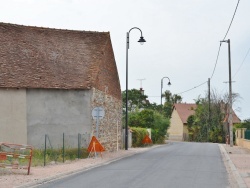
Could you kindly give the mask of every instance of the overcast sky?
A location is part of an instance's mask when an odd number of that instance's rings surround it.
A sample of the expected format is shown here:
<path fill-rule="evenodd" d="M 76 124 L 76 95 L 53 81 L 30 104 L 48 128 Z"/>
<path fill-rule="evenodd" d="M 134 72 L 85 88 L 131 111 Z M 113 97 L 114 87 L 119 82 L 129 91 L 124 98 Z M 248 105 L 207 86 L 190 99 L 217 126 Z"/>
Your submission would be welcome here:
<path fill-rule="evenodd" d="M 170 90 L 172 94 L 181 94 L 183 102 L 192 103 L 199 97 L 204 97 L 208 89 L 207 80 L 211 78 L 211 88 L 221 95 L 229 91 L 227 83 L 229 79 L 228 56 L 228 43 L 222 43 L 216 68 L 213 74 L 220 43 L 227 31 L 234 13 L 238 0 L 116 0 L 0 0 L 0 22 L 64 29 L 95 31 L 106 31 L 110 33 L 122 90 L 125 90 L 126 44 L 126 33 L 133 27 L 139 27 L 142 31 L 146 42 L 143 46 L 137 42 L 140 36 L 140 31 L 135 29 L 130 32 L 129 67 L 129 89 L 141 87 L 139 79 L 143 79 L 142 86 L 150 101 L 160 104 L 161 82 L 162 77 L 169 77 L 172 84 L 169 88 L 167 84 L 168 79 L 163 79 L 163 91 Z M 231 51 L 232 83 L 233 92 L 237 93 L 242 97 L 232 106 L 242 120 L 250 118 L 250 53 L 248 54 L 250 46 L 250 0 L 241 0 L 230 30 L 226 38 L 231 40 Z"/>

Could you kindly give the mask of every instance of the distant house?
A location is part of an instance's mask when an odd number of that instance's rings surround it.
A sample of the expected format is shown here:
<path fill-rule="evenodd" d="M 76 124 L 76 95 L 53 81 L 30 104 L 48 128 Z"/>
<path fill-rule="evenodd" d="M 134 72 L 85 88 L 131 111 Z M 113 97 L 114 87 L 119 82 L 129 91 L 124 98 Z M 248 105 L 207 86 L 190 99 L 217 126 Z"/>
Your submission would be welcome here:
<path fill-rule="evenodd" d="M 194 114 L 197 106 L 196 104 L 178 103 L 173 105 L 172 113 L 170 121 L 170 128 L 168 129 L 169 139 L 170 140 L 182 141 L 187 139 L 188 138 L 187 121 L 187 120 L 189 116 Z"/>
<path fill-rule="evenodd" d="M 187 121 L 188 117 L 195 114 L 195 110 L 197 107 L 197 105 L 196 104 L 178 103 L 176 104 L 174 104 L 170 121 L 170 128 L 168 129 L 169 139 L 170 140 L 183 141 L 188 140 L 188 136 Z M 233 113 L 233 123 L 239 123 L 240 121 L 240 120 L 234 112 Z M 224 121 L 224 123 L 227 119 L 227 115 Z"/>
<path fill-rule="evenodd" d="M 77 147 L 77 135 L 90 135 L 86 138 L 88 142 L 90 136 L 96 135 L 96 122 L 92 117 L 91 112 L 94 107 L 102 107 L 105 111 L 105 115 L 103 119 L 99 121 L 99 133 L 98 138 L 107 150 L 113 150 L 121 147 L 122 113 L 122 104 L 120 83 L 109 32 L 96 32 L 67 30 L 55 29 L 0 23 L 0 142 L 5 142 L 29 144 L 39 148 L 43 146 L 45 134 L 49 136 L 51 142 L 54 147 L 62 145 L 62 134 L 64 133 L 71 147 Z"/>

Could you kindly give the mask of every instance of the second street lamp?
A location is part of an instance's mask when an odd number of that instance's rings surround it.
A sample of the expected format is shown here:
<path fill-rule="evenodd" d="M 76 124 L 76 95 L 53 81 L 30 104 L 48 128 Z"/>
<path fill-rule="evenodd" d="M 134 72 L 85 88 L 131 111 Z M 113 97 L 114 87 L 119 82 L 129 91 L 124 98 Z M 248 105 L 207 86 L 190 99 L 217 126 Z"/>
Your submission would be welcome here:
<path fill-rule="evenodd" d="M 163 84 L 163 80 L 164 78 L 168 78 L 169 82 L 168 83 L 169 87 L 171 84 L 170 79 L 167 77 L 163 77 L 161 80 L 161 96 L 160 94 L 161 100 L 161 106 L 162 104 L 162 94 Z"/>
<path fill-rule="evenodd" d="M 141 35 L 140 39 L 137 41 L 140 42 L 142 44 L 147 41 L 143 38 L 143 37 L 141 29 L 138 28 L 138 27 L 134 27 L 130 29 L 127 33 L 126 50 L 126 109 L 125 130 L 125 150 L 128 150 L 128 57 L 129 41 L 129 37 L 130 31 L 134 29 L 138 29 L 140 31 Z"/>

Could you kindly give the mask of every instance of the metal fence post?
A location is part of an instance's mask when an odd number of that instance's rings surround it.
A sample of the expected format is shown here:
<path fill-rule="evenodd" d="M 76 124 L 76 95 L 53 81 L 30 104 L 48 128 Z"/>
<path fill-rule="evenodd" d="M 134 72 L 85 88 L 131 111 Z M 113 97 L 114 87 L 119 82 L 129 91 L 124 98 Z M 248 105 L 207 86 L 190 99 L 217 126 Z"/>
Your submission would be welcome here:
<path fill-rule="evenodd" d="M 81 135 L 82 134 L 78 133 L 78 160 L 80 157 L 80 153 L 81 139 Z"/>
<path fill-rule="evenodd" d="M 65 147 L 64 136 L 64 132 L 63 135 L 63 164 L 65 160 Z"/>
<path fill-rule="evenodd" d="M 46 145 L 47 135 L 45 133 L 45 144 L 44 157 L 44 166 L 46 166 Z"/>

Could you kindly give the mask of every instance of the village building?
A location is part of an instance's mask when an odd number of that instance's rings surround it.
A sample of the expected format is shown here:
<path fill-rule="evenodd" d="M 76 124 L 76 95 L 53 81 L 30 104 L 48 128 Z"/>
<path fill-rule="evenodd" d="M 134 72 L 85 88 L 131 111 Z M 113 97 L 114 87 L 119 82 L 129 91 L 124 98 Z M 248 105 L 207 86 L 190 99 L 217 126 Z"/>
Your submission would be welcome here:
<path fill-rule="evenodd" d="M 106 150 L 114 150 L 121 148 L 122 130 L 122 103 L 120 83 L 110 36 L 110 32 L 74 31 L 76 30 L 55 29 L 0 23 L 0 142 L 4 142 L 28 144 L 41 149 L 44 145 L 45 135 L 48 135 L 52 145 L 55 147 L 62 147 L 62 138 L 63 132 L 68 139 L 67 143 L 69 147 L 77 147 L 77 140 L 79 133 L 85 140 L 87 144 L 92 136 L 96 136 Z M 96 107 L 101 107 L 105 112 L 104 118 L 98 121 L 99 125 L 97 130 L 96 124 L 96 120 L 92 118 L 92 110 Z"/>
<path fill-rule="evenodd" d="M 188 117 L 195 114 L 195 110 L 197 107 L 197 105 L 196 104 L 184 103 L 177 103 L 173 105 L 171 118 L 170 121 L 170 127 L 168 130 L 169 140 L 182 141 L 187 141 L 188 139 L 188 134 L 187 123 Z M 233 124 L 239 123 L 241 122 L 240 120 L 235 113 L 234 111 L 232 116 L 233 118 Z M 225 129 L 227 126 L 227 115 L 223 121 L 224 125 Z"/>

